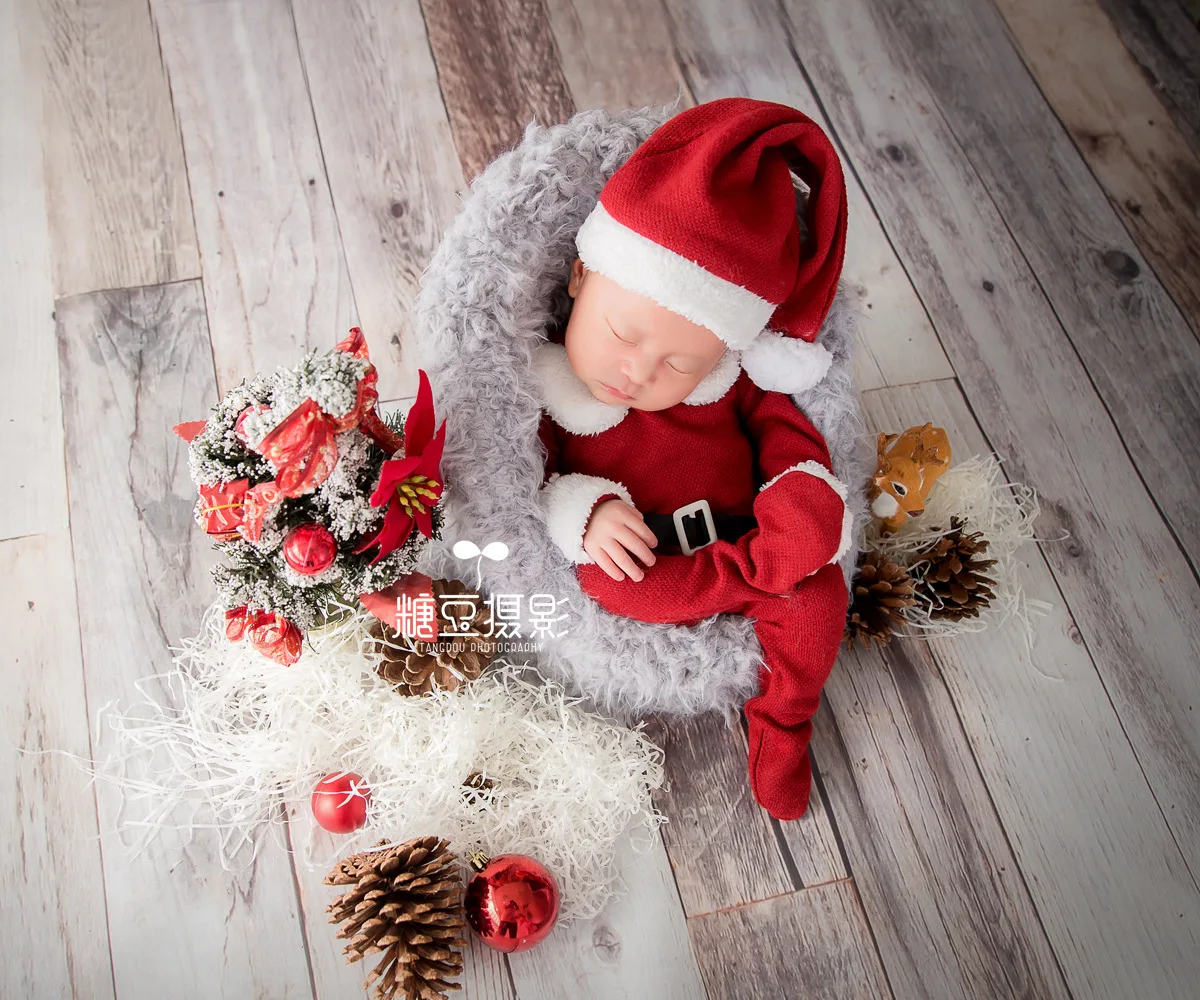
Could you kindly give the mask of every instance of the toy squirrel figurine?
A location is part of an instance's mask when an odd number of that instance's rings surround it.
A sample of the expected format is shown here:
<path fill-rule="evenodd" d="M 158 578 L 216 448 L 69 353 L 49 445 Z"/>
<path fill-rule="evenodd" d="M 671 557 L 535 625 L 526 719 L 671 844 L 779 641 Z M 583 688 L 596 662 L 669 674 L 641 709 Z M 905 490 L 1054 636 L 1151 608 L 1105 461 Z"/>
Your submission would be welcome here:
<path fill-rule="evenodd" d="M 885 533 L 894 532 L 904 525 L 909 517 L 922 514 L 929 491 L 950 464 L 951 450 L 945 430 L 927 423 L 921 426 L 909 428 L 901 434 L 880 434 L 878 438 L 878 468 L 870 484 L 869 494 L 871 513 L 881 521 Z"/>

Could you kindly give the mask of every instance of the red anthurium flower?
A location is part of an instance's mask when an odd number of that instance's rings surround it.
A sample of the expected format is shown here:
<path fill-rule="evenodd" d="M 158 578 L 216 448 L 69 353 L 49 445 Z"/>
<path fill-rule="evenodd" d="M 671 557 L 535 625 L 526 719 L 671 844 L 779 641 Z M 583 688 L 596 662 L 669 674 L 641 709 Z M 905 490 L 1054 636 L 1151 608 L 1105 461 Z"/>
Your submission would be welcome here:
<path fill-rule="evenodd" d="M 376 563 L 404 544 L 415 526 L 427 537 L 434 537 L 431 511 L 443 493 L 440 466 L 445 440 L 445 420 L 434 435 L 435 417 L 431 389 L 427 374 L 422 369 L 419 373 L 419 387 L 416 400 L 406 419 L 404 439 L 404 457 L 385 461 L 381 470 L 379 483 L 371 498 L 372 506 L 388 505 L 383 523 L 377 532 L 364 541 L 355 551 L 361 553 L 375 546 L 380 548 L 372 563 Z"/>

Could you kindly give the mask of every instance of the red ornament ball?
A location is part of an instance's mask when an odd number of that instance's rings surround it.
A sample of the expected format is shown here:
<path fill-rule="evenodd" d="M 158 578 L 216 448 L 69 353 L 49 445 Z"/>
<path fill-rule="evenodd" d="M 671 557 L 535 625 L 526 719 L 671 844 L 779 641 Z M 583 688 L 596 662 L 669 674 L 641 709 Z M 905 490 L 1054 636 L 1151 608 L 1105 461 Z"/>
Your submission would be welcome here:
<path fill-rule="evenodd" d="M 306 576 L 312 576 L 325 571 L 333 564 L 337 553 L 336 541 L 330 532 L 320 524 L 312 523 L 304 523 L 294 528 L 285 538 L 282 546 L 283 556 L 288 565 L 299 574 Z"/>
<path fill-rule="evenodd" d="M 507 854 L 489 860 L 479 855 L 471 863 L 478 869 L 466 888 L 464 907 L 467 921 L 485 944 L 500 951 L 513 952 L 527 950 L 540 942 L 550 933 L 557 919 L 560 903 L 560 891 L 549 871 L 534 859 L 519 854 Z"/>
<path fill-rule="evenodd" d="M 311 798 L 312 812 L 319 825 L 333 833 L 351 833 L 362 827 L 366 821 L 367 809 L 371 794 L 362 777 L 354 772 L 343 772 L 326 776 L 316 787 Z"/>

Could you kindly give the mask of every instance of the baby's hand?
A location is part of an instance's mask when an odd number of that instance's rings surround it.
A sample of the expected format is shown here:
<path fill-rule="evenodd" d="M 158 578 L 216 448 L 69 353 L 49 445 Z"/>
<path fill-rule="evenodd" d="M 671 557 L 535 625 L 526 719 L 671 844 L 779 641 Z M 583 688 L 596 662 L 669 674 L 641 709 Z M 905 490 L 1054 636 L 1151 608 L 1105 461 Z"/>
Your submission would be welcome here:
<path fill-rule="evenodd" d="M 643 580 L 644 572 L 631 557 L 635 555 L 648 566 L 654 565 L 655 558 L 649 547 L 658 544 L 654 532 L 646 525 L 640 512 L 620 499 L 610 499 L 598 505 L 593 512 L 586 528 L 583 541 L 583 549 L 613 580 L 622 581 L 625 577 L 622 570 L 634 581 Z"/>

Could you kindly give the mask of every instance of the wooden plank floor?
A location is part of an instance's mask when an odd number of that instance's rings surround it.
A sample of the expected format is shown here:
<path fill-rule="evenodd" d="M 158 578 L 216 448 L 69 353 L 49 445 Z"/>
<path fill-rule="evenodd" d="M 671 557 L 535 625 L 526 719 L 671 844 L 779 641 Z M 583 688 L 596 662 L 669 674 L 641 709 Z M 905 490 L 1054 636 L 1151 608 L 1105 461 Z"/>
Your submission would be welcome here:
<path fill-rule="evenodd" d="M 535 120 L 552 124 L 580 109 L 745 95 L 800 107 L 830 129 L 846 161 L 852 216 L 845 275 L 862 317 L 857 375 L 872 432 L 932 420 L 948 428 L 958 457 L 997 451 L 1008 475 L 1038 488 L 1045 513 L 1019 570 L 1028 595 L 1052 603 L 1029 648 L 1016 630 L 843 654 L 829 682 L 814 735 L 815 797 L 804 820 L 779 824 L 755 805 L 745 784 L 745 734 L 712 718 L 650 725 L 666 752 L 670 784 L 658 801 L 671 820 L 651 852 L 620 854 L 629 893 L 592 921 L 561 928 L 534 952 L 508 958 L 473 944 L 462 983 L 468 1000 L 801 998 L 1186 998 L 1200 980 L 1200 454 L 1194 431 L 1200 419 L 1200 5 L 1192 0 L 173 0 L 0 0 L 0 442 L 9 472 L 0 483 L 0 619 L 7 640 L 0 680 L 0 872 L 0 998 L 362 998 L 360 969 L 344 965 L 325 919 L 321 874 L 268 849 L 250 871 L 225 873 L 208 843 L 129 858 L 114 827 L 114 802 L 60 758 L 15 750 L 93 752 L 90 718 L 166 662 L 168 643 L 193 631 L 210 594 L 209 553 L 191 523 L 185 452 L 168 427 L 195 415 L 249 371 L 272 367 L 363 322 L 391 401 L 414 392 L 410 309 L 422 271 L 473 176 Z M 292 816 L 293 842 L 312 837 L 308 816 Z"/>

